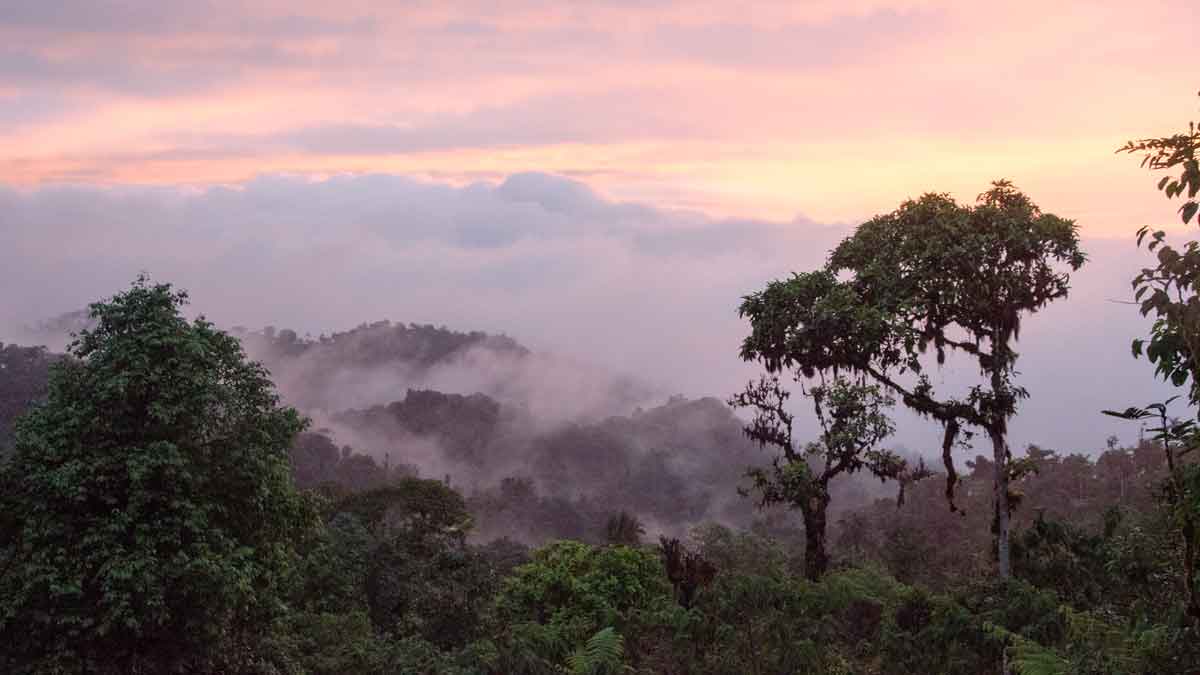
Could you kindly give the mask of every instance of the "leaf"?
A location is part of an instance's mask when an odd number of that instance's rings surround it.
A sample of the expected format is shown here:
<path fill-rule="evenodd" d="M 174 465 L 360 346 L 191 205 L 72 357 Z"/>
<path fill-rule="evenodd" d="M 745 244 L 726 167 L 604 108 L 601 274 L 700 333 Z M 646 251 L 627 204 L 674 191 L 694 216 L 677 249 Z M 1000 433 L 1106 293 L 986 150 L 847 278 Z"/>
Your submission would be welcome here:
<path fill-rule="evenodd" d="M 572 675 L 600 675 L 610 673 L 618 673 L 623 669 L 624 649 L 623 637 L 611 626 L 600 630 L 588 639 L 587 643 L 572 654 L 569 659 Z"/>
<path fill-rule="evenodd" d="M 1124 411 L 1102 410 L 1102 414 L 1123 419 L 1132 420 L 1140 419 L 1145 417 L 1145 411 L 1141 409 L 1133 407 L 1129 407 Z"/>
<path fill-rule="evenodd" d="M 1200 208 L 1200 202 L 1191 201 L 1187 203 L 1180 209 L 1183 222 L 1187 224 Z"/>

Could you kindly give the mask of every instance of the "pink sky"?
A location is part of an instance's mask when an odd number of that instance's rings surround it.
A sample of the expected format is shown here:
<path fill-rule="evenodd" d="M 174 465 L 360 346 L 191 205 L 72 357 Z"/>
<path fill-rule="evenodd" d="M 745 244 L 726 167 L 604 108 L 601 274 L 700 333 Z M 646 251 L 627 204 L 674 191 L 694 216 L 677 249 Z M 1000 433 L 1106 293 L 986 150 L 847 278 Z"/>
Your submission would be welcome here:
<path fill-rule="evenodd" d="M 1022 380 L 1034 397 L 1014 425 L 1014 445 L 1035 442 L 1072 450 L 1101 448 L 1106 435 L 1134 430 L 1097 412 L 1167 397 L 1146 362 L 1131 359 L 1128 345 L 1148 324 L 1128 303 L 1130 280 L 1147 259 L 1131 242 L 1139 225 L 1172 223 L 1177 216 L 1135 158 L 1112 152 L 1125 140 L 1180 131 L 1198 112 L 1194 2 L 995 2 L 871 0 L 760 3 L 663 0 L 453 2 L 279 1 L 189 0 L 0 0 L 0 340 L 28 335 L 21 327 L 115 293 L 142 270 L 191 290 L 195 306 L 223 326 L 275 324 L 320 333 L 382 318 L 508 333 L 539 351 L 557 351 L 691 395 L 729 396 L 754 373 L 736 357 L 746 327 L 735 311 L 741 297 L 775 278 L 821 265 L 825 253 L 857 223 L 928 191 L 945 191 L 968 203 L 995 178 L 1010 178 L 1047 211 L 1079 222 L 1091 260 L 1073 279 L 1071 296 L 1030 319 L 1022 336 Z M 913 449 L 936 448 L 941 436 L 928 423 L 903 423 L 898 438 Z M 963 386 L 973 374 L 946 371 L 946 386 Z"/>
<path fill-rule="evenodd" d="M 855 222 L 927 190 L 947 191 L 969 200 L 996 177 L 1010 177 L 1049 211 L 1077 219 L 1090 234 L 1122 234 L 1171 216 L 1134 160 L 1111 152 L 1123 139 L 1178 130 L 1196 109 L 1194 51 L 1198 14 L 1191 2 L 968 2 L 939 0 L 763 3 L 648 1 L 566 2 L 267 2 L 127 0 L 43 0 L 0 5 L 0 183 L 25 187 L 58 182 L 204 185 L 242 182 L 264 173 L 392 172 L 456 184 L 532 170 L 576 177 L 611 198 L 698 209 L 713 215 L 789 220 L 800 213 L 818 222 Z"/>

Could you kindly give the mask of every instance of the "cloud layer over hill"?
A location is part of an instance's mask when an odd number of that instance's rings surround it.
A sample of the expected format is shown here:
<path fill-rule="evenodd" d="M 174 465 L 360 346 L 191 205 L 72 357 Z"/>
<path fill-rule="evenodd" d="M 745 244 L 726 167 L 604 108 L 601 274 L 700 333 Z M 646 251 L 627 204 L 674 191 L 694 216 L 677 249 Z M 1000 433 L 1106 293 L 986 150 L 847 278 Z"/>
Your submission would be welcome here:
<path fill-rule="evenodd" d="M 221 189 L 48 187 L 25 191 L 0 188 L 0 339 L 25 342 L 15 328 L 70 310 L 123 288 L 141 270 L 190 290 L 200 311 L 224 326 L 286 326 L 316 335 L 380 318 L 507 334 L 541 354 L 654 384 L 663 391 L 725 398 L 753 373 L 735 357 L 745 327 L 735 314 L 739 299 L 771 279 L 817 266 L 848 227 L 820 225 L 799 217 L 791 222 L 714 219 L 700 214 L 608 200 L 577 180 L 530 172 L 464 186 L 417 181 L 392 175 L 337 176 L 322 180 L 272 175 Z M 1096 411 L 1159 396 L 1145 365 L 1128 358 L 1128 340 L 1144 330 L 1135 308 L 1114 302 L 1129 296 L 1127 281 L 1141 263 L 1131 241 L 1085 240 L 1092 261 L 1076 276 L 1072 297 L 1029 321 L 1020 344 L 1023 381 L 1033 396 L 1015 425 L 1014 446 L 1031 441 L 1072 450 L 1097 449 L 1109 433 L 1130 433 Z M 916 450 L 936 443 L 936 430 L 902 419 L 900 441 Z M 542 400 L 548 403 L 580 397 L 595 389 L 582 373 Z M 438 380 L 427 385 L 469 392 L 474 374 L 445 372 L 445 379 L 465 378 L 457 387 Z M 950 383 L 967 382 L 972 372 L 946 372 Z M 1093 386 L 1102 369 L 1107 389 Z M 537 376 L 524 386 L 540 387 Z"/>

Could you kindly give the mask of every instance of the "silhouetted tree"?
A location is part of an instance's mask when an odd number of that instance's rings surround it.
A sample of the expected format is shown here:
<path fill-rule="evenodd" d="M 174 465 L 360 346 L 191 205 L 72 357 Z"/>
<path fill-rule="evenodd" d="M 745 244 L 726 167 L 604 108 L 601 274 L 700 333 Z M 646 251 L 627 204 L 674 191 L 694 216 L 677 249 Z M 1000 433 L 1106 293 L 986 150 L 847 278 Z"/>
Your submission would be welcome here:
<path fill-rule="evenodd" d="M 871 379 L 899 397 L 906 407 L 945 426 L 943 452 L 947 475 L 947 494 L 953 509 L 953 490 L 957 476 L 950 453 L 964 426 L 986 431 L 993 447 L 995 524 L 1000 577 L 1009 577 L 1010 451 L 1007 442 L 1008 423 L 1027 392 L 1013 382 L 1018 354 L 1013 348 L 1024 315 L 1068 294 L 1070 270 L 1077 270 L 1085 261 L 1073 222 L 1045 213 L 1007 181 L 997 181 L 972 207 L 960 205 L 946 194 L 929 194 L 903 203 L 897 211 L 868 220 L 834 250 L 824 268 L 768 284 L 767 289 L 746 297 L 739 312 L 750 319 L 752 331 L 742 344 L 742 358 L 761 362 L 771 374 L 793 369 L 806 378 L 821 372 L 849 371 Z M 984 379 L 963 397 L 938 397 L 920 357 L 932 346 L 940 366 L 951 350 L 975 360 Z"/>
<path fill-rule="evenodd" d="M 812 401 L 822 432 L 818 440 L 799 448 L 793 439 L 793 415 L 785 409 L 789 394 L 775 377 L 763 377 L 731 400 L 732 406 L 753 408 L 755 416 L 745 430 L 747 435 L 762 445 L 777 447 L 783 455 L 774 458 L 771 469 L 752 469 L 747 473 L 760 497 L 760 506 L 784 504 L 800 509 L 805 523 L 805 575 L 815 581 L 827 570 L 829 558 L 826 549 L 827 511 L 831 498 L 828 485 L 836 476 L 865 469 L 882 480 L 922 478 L 926 473 L 922 464 L 910 472 L 906 461 L 893 452 L 877 446 L 893 432 L 893 424 L 884 411 L 894 403 L 877 386 L 851 382 L 840 378 L 808 389 L 805 393 Z M 810 464 L 810 459 L 820 463 L 815 470 Z"/>
<path fill-rule="evenodd" d="M 645 529 L 639 520 L 633 515 L 624 510 L 608 518 L 605 528 L 605 539 L 607 543 L 615 545 L 638 546 L 641 542 L 641 536 L 645 533 Z"/>
<path fill-rule="evenodd" d="M 690 609 L 695 601 L 696 593 L 702 588 L 712 584 L 718 569 L 698 552 L 690 551 L 677 540 L 660 537 L 660 550 L 667 577 L 674 589 L 677 602 L 685 609 Z"/>

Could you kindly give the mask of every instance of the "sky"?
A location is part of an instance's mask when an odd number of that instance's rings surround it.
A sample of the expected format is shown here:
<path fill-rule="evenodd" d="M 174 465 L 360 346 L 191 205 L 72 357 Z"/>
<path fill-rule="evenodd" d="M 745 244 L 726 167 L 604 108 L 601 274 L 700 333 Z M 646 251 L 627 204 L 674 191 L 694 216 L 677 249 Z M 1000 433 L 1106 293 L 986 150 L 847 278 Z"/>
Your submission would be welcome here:
<path fill-rule="evenodd" d="M 1095 412 L 1161 397 L 1147 366 L 1128 357 L 1128 342 L 1146 326 L 1127 304 L 1128 281 L 1143 262 L 1130 237 L 1139 225 L 1172 223 L 1173 210 L 1135 159 L 1112 151 L 1129 138 L 1173 133 L 1197 116 L 1194 38 L 1200 17 L 1189 2 L 980 2 L 865 0 L 761 3 L 658 0 L 462 2 L 66 0 L 0 0 L 0 336 L 120 290 L 141 270 L 190 289 L 197 308 L 224 324 L 293 326 L 316 334 L 382 318 L 507 333 L 535 348 L 569 353 L 691 395 L 728 396 L 749 373 L 735 354 L 745 327 L 735 314 L 739 298 L 777 277 L 814 267 L 853 225 L 928 191 L 948 192 L 968 203 L 995 178 L 1010 178 L 1047 211 L 1077 220 L 1093 261 L 1077 276 L 1072 298 L 1049 309 L 1022 333 L 1022 375 L 1034 396 L 1014 429 L 1015 440 L 1084 451 L 1127 429 Z M 902 431 L 906 445 L 923 447 L 936 433 L 911 422 Z"/>

